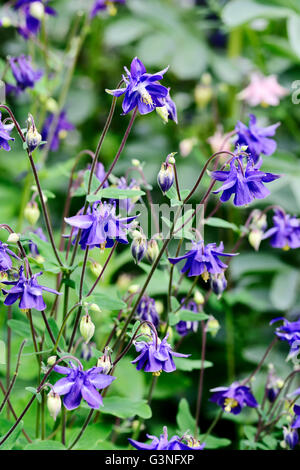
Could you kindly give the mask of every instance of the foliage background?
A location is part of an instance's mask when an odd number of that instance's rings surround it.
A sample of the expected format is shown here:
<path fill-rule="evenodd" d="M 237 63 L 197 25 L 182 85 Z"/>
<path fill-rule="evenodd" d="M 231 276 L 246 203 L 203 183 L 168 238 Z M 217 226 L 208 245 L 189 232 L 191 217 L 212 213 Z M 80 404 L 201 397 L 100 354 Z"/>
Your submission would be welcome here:
<path fill-rule="evenodd" d="M 78 151 L 84 148 L 95 148 L 112 99 L 105 92 L 105 88 L 115 88 L 124 65 L 128 65 L 136 54 L 150 71 L 160 70 L 169 64 L 168 81 L 179 113 L 179 126 L 171 122 L 165 127 L 156 114 L 138 118 L 115 174 L 122 175 L 134 157 L 143 161 L 147 179 L 154 188 L 153 197 L 156 203 L 163 199 L 156 187 L 156 177 L 161 163 L 168 153 L 179 150 L 179 144 L 184 138 L 197 137 L 197 143 L 188 157 L 178 154 L 177 162 L 181 187 L 190 188 L 211 152 L 207 140 L 221 123 L 225 132 L 233 130 L 237 120 L 247 121 L 249 112 L 254 111 L 263 126 L 282 121 L 277 133 L 278 149 L 274 155 L 265 159 L 265 170 L 285 175 L 272 184 L 272 194 L 265 200 L 255 202 L 256 208 L 278 203 L 290 213 L 300 214 L 300 178 L 299 142 L 300 106 L 292 103 L 293 81 L 300 79 L 300 6 L 298 0 L 202 0 L 128 0 L 125 8 L 119 8 L 117 16 L 110 18 L 95 18 L 82 49 L 65 106 L 70 120 L 77 128 L 66 137 L 58 152 L 51 153 L 46 167 L 39 168 L 43 187 L 56 195 L 49 201 L 54 227 L 59 229 L 68 173 Z M 205 311 L 218 319 L 222 327 L 216 338 L 209 338 L 207 357 L 213 364 L 205 373 L 204 396 L 200 426 L 203 433 L 216 413 L 216 407 L 208 401 L 210 388 L 229 383 L 234 378 L 242 378 L 254 368 L 273 336 L 273 328 L 268 325 L 270 319 L 288 313 L 291 319 L 299 313 L 299 253 L 271 249 L 266 242 L 262 243 L 259 253 L 254 252 L 246 240 L 241 247 L 242 254 L 231 262 L 230 288 L 219 301 L 212 296 Z M 89 8 L 88 1 L 51 1 L 59 15 L 48 22 L 48 39 L 55 60 L 50 56 L 48 66 L 57 70 L 57 77 L 49 82 L 42 80 L 35 90 L 9 101 L 19 121 L 24 124 L 29 110 L 42 121 L 44 112 L 40 96 L 59 96 L 61 78 L 66 72 L 64 52 L 78 10 Z M 180 399 L 185 398 L 194 414 L 199 370 L 179 371 L 161 376 L 155 393 L 152 408 L 153 417 L 144 423 L 149 434 L 159 434 L 163 425 L 167 424 L 171 432 L 183 427 L 181 420 L 189 420 L 185 402 L 181 402 L 181 413 L 176 421 Z M 17 140 L 10 153 L 0 152 L 0 181 L 1 221 L 27 232 L 21 209 L 28 199 L 27 161 L 21 145 Z M 247 85 L 250 72 L 257 69 L 266 75 L 277 74 L 281 84 L 291 91 L 278 107 L 248 109 L 235 95 Z M 145 398 L 149 381 L 145 374 L 137 373 L 127 359 L 118 371 L 118 378 L 108 396 L 120 396 L 135 401 Z M 136 277 L 134 283 L 142 281 L 145 272 L 132 264 L 129 252 L 121 249 L 105 277 L 102 289 L 106 292 L 125 293 L 119 281 L 123 272 Z M 0 46 L 3 70 L 6 55 L 33 54 L 35 63 L 44 67 L 44 57 L 40 50 L 29 45 L 11 29 L 1 28 Z M 252 423 L 256 416 L 246 410 L 241 416 L 221 421 L 215 431 L 215 435 L 231 440 L 222 442 L 237 449 L 237 440 L 244 435 L 245 424 Z M 111 130 L 104 144 L 101 160 L 108 167 L 117 149 L 128 121 L 128 117 L 119 117 L 121 110 L 119 102 Z M 111 415 L 103 415 L 102 424 L 87 431 L 77 448 L 108 448 L 105 438 L 110 434 L 114 420 Z M 16 411 L 20 411 L 28 399 L 23 388 L 30 386 L 36 374 L 34 358 L 24 355 L 16 390 Z M 194 89 L 205 71 L 212 75 L 213 97 L 206 107 L 200 108 L 195 101 Z M 244 223 L 251 208 L 234 208 L 229 202 L 221 208 L 217 216 L 240 226 Z M 208 227 L 205 234 L 207 241 L 223 240 L 226 248 L 234 245 L 238 234 L 229 229 Z M 165 303 L 166 278 L 160 270 L 151 283 L 148 294 Z M 101 319 L 95 319 L 98 325 L 97 350 L 101 346 L 109 331 L 114 312 L 105 311 Z M 182 352 L 192 353 L 194 359 L 200 359 L 201 329 L 182 344 Z M 270 357 L 279 375 L 287 372 L 292 367 L 284 362 L 285 348 L 280 345 Z M 262 397 L 266 368 L 256 378 L 254 389 L 257 396 Z M 119 420 L 121 435 L 116 446 L 126 446 L 126 421 Z M 34 428 L 34 411 L 25 418 L 26 428 Z M 0 326 L 4 340 L 5 310 L 1 305 Z M 71 214 L 81 206 L 82 200 L 73 199 Z M 22 337 L 14 334 L 13 346 L 16 353 Z M 208 177 L 203 183 L 193 202 L 205 191 Z M 212 196 L 209 206 L 212 210 L 218 199 Z M 13 318 L 22 321 L 22 315 L 16 310 Z M 85 416 L 86 410 L 81 407 L 78 416 Z M 54 275 L 48 274 L 50 283 L 54 285 Z M 4 429 L 7 424 L 1 417 L 0 426 Z M 50 418 L 46 425 L 52 430 Z M 0 374 L 4 372 L 4 366 L 0 366 Z M 208 287 L 201 283 L 203 292 Z M 88 281 L 94 280 L 90 272 Z"/>

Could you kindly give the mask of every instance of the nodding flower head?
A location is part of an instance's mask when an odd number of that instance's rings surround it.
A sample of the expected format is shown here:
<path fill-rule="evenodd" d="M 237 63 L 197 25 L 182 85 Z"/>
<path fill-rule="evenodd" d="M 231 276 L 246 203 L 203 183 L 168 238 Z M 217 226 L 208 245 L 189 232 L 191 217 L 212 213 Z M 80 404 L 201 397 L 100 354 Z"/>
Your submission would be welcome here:
<path fill-rule="evenodd" d="M 300 247 L 300 219 L 294 216 L 287 214 L 282 210 L 275 210 L 273 218 L 273 226 L 263 234 L 262 239 L 270 238 L 270 243 L 273 248 L 280 248 L 286 251 L 290 249 L 295 249 Z"/>
<path fill-rule="evenodd" d="M 254 164 L 253 159 L 248 157 L 246 165 L 243 164 L 242 158 L 237 156 L 230 161 L 230 170 L 212 171 L 211 176 L 212 178 L 223 183 L 220 188 L 213 192 L 216 194 L 222 191 L 220 199 L 221 202 L 227 202 L 234 194 L 233 204 L 236 206 L 242 206 L 250 204 L 255 199 L 264 199 L 271 193 L 264 185 L 264 183 L 269 183 L 279 178 L 281 176 L 270 173 L 267 173 L 259 170 L 262 163 L 262 160 Z"/>
<path fill-rule="evenodd" d="M 24 55 L 20 55 L 22 56 L 10 58 L 10 64 L 12 72 L 16 82 L 16 86 L 10 85 L 9 87 L 12 91 L 21 92 L 28 88 L 34 88 L 36 82 L 41 78 L 43 74 L 42 70 L 36 70 L 36 71 L 32 68 L 31 61 L 31 57 L 27 57 Z"/>
<path fill-rule="evenodd" d="M 134 230 L 132 234 L 133 238 L 133 241 L 131 245 L 131 252 L 133 257 L 137 264 L 143 259 L 147 251 L 147 240 L 145 236 L 140 232 L 138 230 Z"/>
<path fill-rule="evenodd" d="M 286 319 L 282 317 L 277 317 L 270 322 L 270 325 L 278 321 L 282 320 L 283 324 L 275 329 L 275 334 L 280 340 L 288 342 L 290 349 L 289 354 L 287 360 L 292 359 L 298 355 L 300 351 L 300 319 L 293 322 Z"/>
<path fill-rule="evenodd" d="M 2 123 L 1 118 L 1 111 L 0 114 L 0 149 L 2 148 L 6 151 L 10 151 L 11 149 L 10 145 L 9 145 L 8 141 L 12 141 L 16 140 L 14 138 L 10 136 L 10 133 L 14 127 L 14 123 L 9 124 L 6 124 Z"/>
<path fill-rule="evenodd" d="M 136 216 L 125 218 L 120 218 L 116 213 L 115 205 L 99 202 L 93 204 L 92 209 L 85 215 L 78 215 L 69 218 L 65 218 L 66 223 L 77 229 L 75 233 L 81 230 L 81 234 L 79 243 L 82 249 L 86 249 L 87 245 L 91 248 L 98 247 L 102 249 L 112 247 L 115 241 L 126 244 L 128 243 L 127 234 L 131 222 L 136 219 Z"/>
<path fill-rule="evenodd" d="M 27 122 L 26 145 L 27 144 L 28 151 L 32 152 L 40 145 L 42 137 L 41 135 L 36 128 L 33 116 L 30 113 Z"/>
<path fill-rule="evenodd" d="M 39 33 L 41 26 L 42 19 L 47 15 L 51 15 L 52 16 L 56 15 L 56 11 L 47 5 L 48 1 L 36 0 L 17 0 L 14 6 L 15 9 L 18 10 L 21 21 L 18 30 L 19 32 L 25 39 L 29 39 L 32 35 L 35 36 Z"/>
<path fill-rule="evenodd" d="M 3 243 L 0 240 L 0 273 L 2 273 L 8 271 L 12 268 L 12 262 L 11 257 L 16 258 L 14 259 L 20 260 L 20 259 L 14 252 L 9 249 L 7 244 Z"/>
<path fill-rule="evenodd" d="M 179 334 L 181 336 L 185 336 L 189 333 L 193 332 L 197 332 L 198 328 L 198 323 L 197 318 L 196 316 L 199 311 L 199 307 L 195 301 L 191 300 L 186 303 L 185 304 L 185 299 L 182 299 L 181 304 L 182 302 L 182 309 L 190 311 L 194 313 L 195 313 L 195 321 L 179 321 L 176 325 L 176 330 Z"/>
<path fill-rule="evenodd" d="M 285 446 L 284 447 L 288 446 L 288 448 L 292 450 L 295 448 L 299 441 L 299 437 L 298 433 L 296 429 L 292 429 L 285 427 L 283 427 L 283 432 L 284 442 Z"/>
<path fill-rule="evenodd" d="M 169 439 L 168 434 L 167 426 L 163 426 L 163 433 L 158 437 L 147 434 L 147 438 L 153 441 L 149 444 L 140 442 L 132 439 L 128 439 L 131 445 L 135 448 L 139 450 L 202 450 L 206 444 L 200 444 L 200 442 L 189 436 L 181 438 L 176 435 Z"/>
<path fill-rule="evenodd" d="M 163 79 L 163 75 L 169 69 L 167 68 L 153 75 L 147 73 L 145 66 L 136 56 L 131 63 L 130 72 L 126 67 L 125 69 L 127 76 L 122 76 L 126 86 L 127 87 L 114 90 L 106 90 L 109 94 L 118 97 L 124 94 L 124 98 L 122 106 L 124 115 L 128 113 L 135 108 L 138 107 L 140 114 L 147 114 L 153 111 L 157 107 L 164 106 L 164 101 L 168 94 L 168 89 L 160 84 L 159 81 Z"/>
<path fill-rule="evenodd" d="M 185 259 L 185 264 L 181 270 L 181 273 L 188 273 L 189 277 L 201 275 L 206 282 L 209 279 L 211 274 L 215 275 L 223 272 L 223 270 L 227 268 L 227 265 L 222 262 L 218 257 L 229 257 L 236 256 L 236 254 L 223 253 L 224 247 L 222 241 L 218 247 L 217 247 L 216 243 L 212 243 L 205 245 L 204 244 L 203 240 L 197 242 L 193 242 L 193 248 L 184 255 L 176 258 L 169 258 L 169 260 L 173 265 Z"/>
<path fill-rule="evenodd" d="M 97 389 L 103 389 L 110 385 L 115 378 L 115 377 L 104 374 L 102 367 L 94 367 L 86 371 L 70 362 L 70 367 L 65 367 L 58 365 L 54 366 L 54 371 L 67 376 L 55 382 L 53 389 L 54 392 L 59 395 L 64 395 L 63 404 L 68 410 L 72 410 L 78 408 L 83 398 L 86 401 L 89 407 L 93 409 L 99 409 L 100 406 L 103 406 L 103 400 Z"/>
<path fill-rule="evenodd" d="M 136 369 L 139 370 L 144 369 L 145 372 L 152 372 L 153 374 L 158 376 L 162 371 L 169 372 L 173 372 L 176 368 L 173 357 L 189 357 L 189 355 L 181 354 L 173 351 L 171 347 L 167 342 L 168 335 L 161 341 L 156 337 L 153 332 L 152 338 L 149 342 L 141 341 L 135 342 L 136 351 L 140 353 L 136 359 L 132 361 L 133 364 L 137 364 Z"/>
<path fill-rule="evenodd" d="M 117 9 L 115 5 L 115 4 L 119 3 L 120 4 L 125 4 L 126 0 L 95 0 L 92 9 L 90 13 L 90 17 L 93 18 L 100 12 L 106 12 L 110 15 L 113 16 L 117 13 Z"/>
<path fill-rule="evenodd" d="M 216 403 L 223 408 L 224 411 L 228 413 L 239 414 L 242 410 L 243 407 L 247 406 L 255 408 L 259 405 L 251 392 L 250 387 L 241 385 L 237 382 L 235 382 L 228 387 L 218 387 L 211 390 L 213 392 L 214 392 L 210 400 Z"/>
<path fill-rule="evenodd" d="M 45 309 L 46 305 L 43 299 L 43 291 L 51 292 L 58 295 L 62 295 L 55 290 L 38 284 L 37 279 L 38 276 L 42 275 L 42 272 L 35 274 L 29 278 L 24 277 L 24 268 L 21 266 L 19 270 L 19 279 L 16 281 L 3 281 L 2 284 L 14 286 L 10 290 L 4 289 L 2 287 L 2 291 L 6 296 L 4 303 L 4 305 L 10 305 L 14 304 L 19 299 L 19 308 L 23 310 L 34 309 L 41 311 Z"/>
<path fill-rule="evenodd" d="M 140 301 L 138 306 L 137 309 L 137 317 L 142 321 L 147 321 L 153 323 L 156 329 L 157 328 L 159 324 L 159 316 L 156 307 L 155 301 L 153 298 L 149 297 L 145 294 Z"/>
<path fill-rule="evenodd" d="M 223 270 L 221 273 L 213 274 L 211 277 L 211 287 L 214 293 L 217 295 L 218 299 L 221 298 L 222 294 L 225 290 L 227 286 L 227 281 Z"/>
<path fill-rule="evenodd" d="M 54 114 L 49 114 L 46 119 L 42 131 L 42 137 L 43 141 L 47 141 L 54 122 L 57 123 L 53 133 L 51 131 L 52 139 L 50 144 L 50 151 L 54 151 L 58 150 L 61 140 L 67 136 L 67 132 L 74 130 L 74 125 L 69 122 L 66 116 L 66 111 L 62 110 L 57 119 Z"/>
<path fill-rule="evenodd" d="M 260 127 L 256 124 L 256 118 L 253 114 L 249 114 L 249 128 L 241 122 L 238 122 L 236 126 L 236 130 L 238 137 L 236 144 L 241 145 L 241 146 L 246 145 L 255 163 L 257 162 L 261 154 L 268 156 L 272 155 L 275 151 L 277 146 L 276 141 L 269 138 L 274 136 L 277 128 L 281 123 L 277 123 L 266 128 Z"/>

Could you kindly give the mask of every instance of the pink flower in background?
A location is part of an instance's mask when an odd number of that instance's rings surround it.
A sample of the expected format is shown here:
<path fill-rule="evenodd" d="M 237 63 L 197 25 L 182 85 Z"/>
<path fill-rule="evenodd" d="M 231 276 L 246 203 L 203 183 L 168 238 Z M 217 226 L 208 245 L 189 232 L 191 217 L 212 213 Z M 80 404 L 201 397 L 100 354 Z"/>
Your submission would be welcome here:
<path fill-rule="evenodd" d="M 280 104 L 280 99 L 288 94 L 288 90 L 279 84 L 275 75 L 271 75 L 267 77 L 264 76 L 259 73 L 253 73 L 250 77 L 250 84 L 243 90 L 237 95 L 238 99 L 244 100 L 251 106 L 255 106 L 259 105 L 266 106 L 276 106 Z"/>
<path fill-rule="evenodd" d="M 213 154 L 222 150 L 226 151 L 230 151 L 231 150 L 231 146 L 230 137 L 228 134 L 224 134 L 223 131 L 223 127 L 219 125 L 216 130 L 214 134 L 207 139 L 207 141 L 211 147 Z"/>

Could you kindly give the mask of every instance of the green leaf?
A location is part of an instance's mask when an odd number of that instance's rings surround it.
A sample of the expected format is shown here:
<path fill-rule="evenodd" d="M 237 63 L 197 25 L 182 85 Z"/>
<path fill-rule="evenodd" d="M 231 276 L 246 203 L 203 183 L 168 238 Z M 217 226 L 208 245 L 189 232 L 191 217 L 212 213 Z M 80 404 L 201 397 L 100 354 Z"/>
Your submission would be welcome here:
<path fill-rule="evenodd" d="M 230 440 L 225 438 L 221 438 L 211 435 L 210 435 L 205 438 L 205 449 L 216 449 L 222 447 L 226 447 L 231 444 L 231 441 Z M 206 436 L 204 435 L 200 435 L 199 438 L 200 442 Z"/>
<path fill-rule="evenodd" d="M 205 225 L 211 226 L 214 227 L 229 229 L 231 229 L 235 232 L 237 232 L 239 233 L 240 231 L 237 225 L 234 224 L 220 218 L 212 217 L 207 220 L 205 220 Z"/>
<path fill-rule="evenodd" d="M 21 237 L 21 241 L 31 241 L 37 245 L 40 254 L 46 259 L 49 264 L 49 261 L 52 265 L 57 266 L 57 262 L 55 256 L 54 256 L 52 247 L 50 243 L 46 241 L 40 239 L 35 233 L 31 232 L 27 233 L 29 234 L 24 235 Z"/>
<path fill-rule="evenodd" d="M 13 448 L 15 444 L 19 437 L 23 427 L 23 421 L 20 421 L 20 422 L 17 426 L 12 433 L 1 446 L 1 450 L 9 450 Z M 0 440 L 4 437 L 11 428 L 12 427 L 12 423 L 6 420 L 7 419 L 0 418 Z"/>
<path fill-rule="evenodd" d="M 50 317 L 52 318 L 48 318 L 48 322 L 52 332 L 55 339 L 57 338 L 59 333 L 59 329 L 54 318 Z M 53 347 L 53 341 L 52 341 L 48 332 L 46 328 L 45 333 L 45 339 L 47 347 Z M 64 339 L 62 335 L 59 341 L 59 345 L 62 350 L 66 350 L 66 344 Z"/>
<path fill-rule="evenodd" d="M 19 335 L 23 338 L 27 338 L 31 337 L 31 333 L 30 329 L 29 324 L 24 321 L 11 319 L 7 323 L 9 327 L 10 327 L 13 332 Z"/>
<path fill-rule="evenodd" d="M 101 308 L 107 310 L 117 311 L 126 308 L 127 304 L 123 301 L 121 299 L 115 298 L 110 295 L 107 295 L 103 293 L 96 293 L 98 294 L 93 294 L 85 299 L 89 302 L 97 303 L 96 304 Z"/>
<path fill-rule="evenodd" d="M 60 442 L 51 440 L 42 440 L 44 441 L 38 440 L 36 440 L 31 443 L 25 446 L 23 450 L 55 450 L 67 450 L 65 446 Z"/>
<path fill-rule="evenodd" d="M 176 369 L 184 371 L 200 370 L 202 367 L 202 362 L 199 358 L 199 360 L 186 358 L 174 357 L 174 361 L 176 366 Z M 203 368 L 205 369 L 213 366 L 213 363 L 209 361 L 204 361 Z"/>
<path fill-rule="evenodd" d="M 104 37 L 105 41 L 109 48 L 121 46 L 128 44 L 137 39 L 141 37 L 148 31 L 149 27 L 145 21 L 141 21 L 135 18 L 128 17 L 117 21 L 113 21 L 109 26 L 105 28 L 105 33 Z"/>
<path fill-rule="evenodd" d="M 189 405 L 186 399 L 184 398 L 180 400 L 180 401 L 176 418 L 176 421 L 180 431 L 183 434 L 187 432 L 189 432 L 194 433 L 195 429 L 195 420 L 190 411 Z"/>
<path fill-rule="evenodd" d="M 290 268 L 288 268 L 276 274 L 272 282 L 270 294 L 270 298 L 273 305 L 279 310 L 286 310 L 290 308 L 294 305 L 297 295 L 299 284 L 300 278 L 298 270 Z"/>
<path fill-rule="evenodd" d="M 287 24 L 288 36 L 290 45 L 293 51 L 297 56 L 299 59 L 300 57 L 300 16 L 295 14 L 294 14 L 288 18 Z"/>
<path fill-rule="evenodd" d="M 276 19 L 281 19 L 290 16 L 293 12 L 286 8 L 256 3 L 255 1 L 249 0 L 232 0 L 225 6 L 222 12 L 222 19 L 224 23 L 228 26 L 232 27 L 236 27 L 251 21 L 257 18 Z"/>
<path fill-rule="evenodd" d="M 104 403 L 104 407 L 101 407 L 101 412 L 105 414 L 110 414 L 117 417 L 124 419 L 131 418 L 138 416 L 144 419 L 149 419 L 152 415 L 151 409 L 145 400 L 133 401 L 127 398 L 116 396 L 105 398 Z"/>
<path fill-rule="evenodd" d="M 88 202 L 93 202 L 97 201 L 102 198 L 113 199 L 127 199 L 139 197 L 145 195 L 144 191 L 139 190 L 127 189 L 121 189 L 113 187 L 108 187 L 110 188 L 106 188 L 99 190 L 97 194 L 92 194 L 87 197 Z"/>
<path fill-rule="evenodd" d="M 93 174 L 91 186 L 90 190 L 91 194 L 93 192 L 99 187 L 100 183 L 99 179 Z M 84 184 L 85 194 L 88 194 L 88 186 L 90 175 L 90 170 L 87 170 L 84 174 Z M 99 200 L 99 197 L 98 198 Z"/>
<path fill-rule="evenodd" d="M 170 326 L 174 326 L 175 325 L 181 321 L 183 321 L 187 322 L 207 320 L 209 316 L 203 312 L 199 313 L 195 313 L 190 311 L 191 310 L 187 310 L 181 309 L 183 310 L 179 310 L 176 314 L 171 313 L 170 315 L 169 313 L 169 318 Z"/>
<path fill-rule="evenodd" d="M 26 387 L 25 389 L 31 393 L 35 395 L 39 403 L 41 403 L 42 399 L 41 398 L 41 394 L 37 392 L 36 388 L 32 387 Z"/>

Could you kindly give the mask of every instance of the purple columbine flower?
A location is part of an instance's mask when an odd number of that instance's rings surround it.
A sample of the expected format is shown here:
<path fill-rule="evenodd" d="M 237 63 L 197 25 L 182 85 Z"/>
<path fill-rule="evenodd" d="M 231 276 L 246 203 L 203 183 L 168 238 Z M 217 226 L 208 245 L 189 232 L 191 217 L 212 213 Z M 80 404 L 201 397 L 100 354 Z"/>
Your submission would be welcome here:
<path fill-rule="evenodd" d="M 282 341 L 288 342 L 290 349 L 289 354 L 287 360 L 297 356 L 300 350 L 300 319 L 293 322 L 289 321 L 283 317 L 279 317 L 274 319 L 270 322 L 270 326 L 271 325 L 276 322 L 282 320 L 284 325 L 277 327 L 275 333 L 278 338 Z"/>
<path fill-rule="evenodd" d="M 116 378 L 102 373 L 103 367 L 94 367 L 86 371 L 82 370 L 82 367 L 76 367 L 74 364 L 70 363 L 71 368 L 56 365 L 53 370 L 66 376 L 55 383 L 53 387 L 54 392 L 60 395 L 64 395 L 63 404 L 68 410 L 72 410 L 78 408 L 83 398 L 85 400 L 90 408 L 97 409 L 101 406 L 103 406 L 103 400 L 97 389 L 103 389 L 110 385 Z"/>
<path fill-rule="evenodd" d="M 289 429 L 285 427 L 283 427 L 283 431 L 284 441 L 291 450 L 293 450 L 296 446 L 298 444 L 299 440 L 298 432 L 294 429 Z"/>
<path fill-rule="evenodd" d="M 69 122 L 66 116 L 66 111 L 63 110 L 60 114 L 57 123 L 56 127 L 50 146 L 50 151 L 54 151 L 58 150 L 60 144 L 60 140 L 66 137 L 68 131 L 72 131 L 75 128 L 74 125 Z M 52 123 L 54 119 L 54 114 L 49 114 L 44 124 L 42 131 L 42 140 L 45 141 L 48 139 L 49 132 L 52 126 Z"/>
<path fill-rule="evenodd" d="M 0 272 L 5 272 L 11 269 L 12 267 L 12 261 L 10 257 L 12 256 L 16 259 L 20 260 L 20 259 L 14 252 L 9 249 L 7 244 L 3 243 L 0 240 Z"/>
<path fill-rule="evenodd" d="M 42 272 L 35 274 L 29 278 L 24 277 L 24 269 L 22 265 L 19 270 L 19 279 L 16 281 L 2 281 L 2 284 L 9 285 L 14 285 L 10 290 L 2 289 L 3 294 L 7 295 L 4 302 L 6 306 L 14 304 L 18 300 L 20 300 L 19 304 L 19 308 L 24 310 L 31 309 L 35 309 L 41 311 L 45 309 L 46 305 L 42 297 L 43 291 L 51 292 L 58 295 L 62 295 L 55 290 L 44 286 L 39 285 L 37 281 L 37 276 L 42 275 Z"/>
<path fill-rule="evenodd" d="M 201 275 L 206 282 L 210 276 L 209 274 L 218 274 L 228 267 L 228 266 L 219 259 L 220 256 L 230 257 L 238 255 L 236 254 L 223 253 L 224 247 L 223 242 L 217 247 L 216 243 L 212 243 L 205 245 L 203 239 L 197 242 L 193 242 L 193 248 L 184 255 L 176 258 L 169 258 L 169 260 L 172 264 L 176 264 L 182 260 L 186 260 L 185 264 L 181 270 L 181 273 L 188 273 L 188 277 L 197 276 Z"/>
<path fill-rule="evenodd" d="M 190 437 L 180 439 L 177 435 L 173 436 L 169 441 L 168 434 L 167 426 L 163 426 L 163 433 L 158 437 L 147 434 L 147 438 L 153 441 L 149 444 L 143 443 L 129 438 L 128 440 L 133 447 L 139 450 L 202 450 L 206 444 L 200 444 L 200 442 Z"/>
<path fill-rule="evenodd" d="M 122 77 L 127 87 L 114 90 L 105 90 L 110 94 L 117 97 L 125 94 L 122 106 L 123 110 L 123 114 L 127 114 L 137 106 L 140 114 L 147 114 L 153 111 L 157 107 L 161 107 L 165 104 L 163 100 L 168 96 L 168 89 L 160 84 L 158 80 L 162 80 L 164 75 L 168 69 L 167 68 L 153 75 L 148 73 L 143 63 L 136 57 L 132 61 L 130 71 L 125 67 L 127 75 Z"/>
<path fill-rule="evenodd" d="M 14 8 L 20 12 L 23 18 L 23 24 L 20 25 L 18 31 L 25 39 L 29 39 L 31 35 L 35 36 L 39 33 L 41 26 L 41 20 L 44 13 L 52 16 L 56 15 L 56 11 L 47 5 L 48 1 L 43 2 L 42 0 L 18 0 L 15 5 Z"/>
<path fill-rule="evenodd" d="M 234 198 L 233 202 L 235 206 L 240 206 L 247 205 L 255 199 L 263 199 L 271 193 L 264 185 L 264 183 L 268 183 L 277 179 L 281 176 L 260 171 L 259 169 L 262 163 L 262 160 L 254 165 L 252 159 L 249 158 L 245 168 L 242 162 L 241 158 L 235 157 L 230 163 L 230 171 L 215 171 L 211 173 L 212 178 L 223 183 L 219 189 L 213 192 L 216 194 L 223 191 L 219 201 L 223 202 L 227 202 L 234 194 Z"/>
<path fill-rule="evenodd" d="M 43 70 L 33 70 L 31 63 L 31 57 L 27 57 L 24 55 L 17 57 L 12 57 L 9 62 L 11 67 L 12 73 L 16 81 L 16 86 L 12 85 L 8 85 L 8 90 L 16 91 L 16 93 L 24 91 L 27 88 L 34 88 L 36 82 L 39 81 L 43 74 Z"/>
<path fill-rule="evenodd" d="M 119 218 L 116 214 L 115 205 L 100 202 L 93 204 L 92 209 L 87 215 L 77 215 L 69 218 L 65 218 L 66 223 L 77 229 L 81 229 L 81 235 L 79 243 L 82 249 L 86 249 L 87 245 L 91 248 L 97 247 L 104 248 L 108 248 L 112 247 L 115 241 L 125 244 L 128 244 L 127 234 L 130 224 L 136 217 L 135 216 L 128 218 Z"/>
<path fill-rule="evenodd" d="M 2 115 L 0 111 L 0 150 L 2 147 L 5 151 L 9 151 L 12 149 L 11 148 L 8 142 L 10 140 L 14 141 L 15 140 L 14 138 L 10 136 L 10 133 L 14 127 L 14 124 L 6 124 L 2 123 L 1 119 Z"/>
<path fill-rule="evenodd" d="M 284 250 L 295 249 L 300 247 L 300 219 L 294 216 L 287 214 L 281 210 L 275 210 L 274 213 L 273 220 L 274 226 L 268 230 L 263 234 L 262 239 L 270 238 L 270 243 L 272 247 L 276 248 L 280 248 Z"/>
<path fill-rule="evenodd" d="M 197 332 L 198 328 L 198 322 L 197 320 L 195 321 L 187 321 L 189 322 L 184 321 L 180 321 L 180 322 L 176 324 L 176 330 L 181 336 L 185 336 L 189 333 L 193 332 Z M 198 313 L 198 307 L 195 301 L 191 300 L 185 304 L 184 300 L 186 299 L 182 299 L 182 309 L 188 310 L 196 314 Z"/>
<path fill-rule="evenodd" d="M 155 301 L 154 299 L 146 295 L 144 295 L 139 303 L 138 307 L 137 308 L 137 314 L 138 318 L 142 321 L 147 321 L 153 323 L 156 329 L 157 328 L 159 324 L 159 318 L 157 310 L 156 311 Z"/>
<path fill-rule="evenodd" d="M 291 425 L 291 426 L 293 429 L 297 429 L 300 428 L 300 406 L 295 404 L 293 408 L 295 415 L 294 419 Z M 294 393 L 293 391 L 293 395 L 300 395 L 300 389 L 297 389 Z"/>
<path fill-rule="evenodd" d="M 108 11 L 109 13 L 111 10 L 111 14 L 115 14 L 114 3 L 125 4 L 126 0 L 95 0 L 92 9 L 90 13 L 90 17 L 93 18 L 99 13 L 97 12 L 104 12 Z"/>
<path fill-rule="evenodd" d="M 241 412 L 243 407 L 247 406 L 255 408 L 259 405 L 251 392 L 250 387 L 241 385 L 237 382 L 235 382 L 229 387 L 218 387 L 211 390 L 213 392 L 214 392 L 210 400 L 211 401 L 216 403 L 223 408 L 224 411 L 229 413 L 238 414 Z"/>
<path fill-rule="evenodd" d="M 280 122 L 265 128 L 259 127 L 256 124 L 256 118 L 252 113 L 249 116 L 249 128 L 240 121 L 237 124 L 235 129 L 238 135 L 238 139 L 236 143 L 241 146 L 246 145 L 255 163 L 257 162 L 261 154 L 268 156 L 272 155 L 275 151 L 277 146 L 276 141 L 269 138 L 274 136 L 277 128 L 280 124 Z"/>
<path fill-rule="evenodd" d="M 136 369 L 139 370 L 144 369 L 145 372 L 151 372 L 155 375 L 160 375 L 161 371 L 169 372 L 173 372 L 176 368 L 173 357 L 189 357 L 190 355 L 181 354 L 173 351 L 171 347 L 167 342 L 168 335 L 161 341 L 152 333 L 152 340 L 148 342 L 142 341 L 136 342 L 135 345 L 136 351 L 140 353 L 136 359 L 132 361 L 133 364 L 137 364 Z"/>
<path fill-rule="evenodd" d="M 33 257 L 35 257 L 39 255 L 39 251 L 37 246 L 34 242 L 30 241 L 28 246 L 29 246 L 30 253 L 31 253 Z M 37 235 L 42 241 L 47 241 L 47 238 L 44 233 L 42 229 L 43 228 L 38 227 L 37 229 L 32 232 Z"/>

